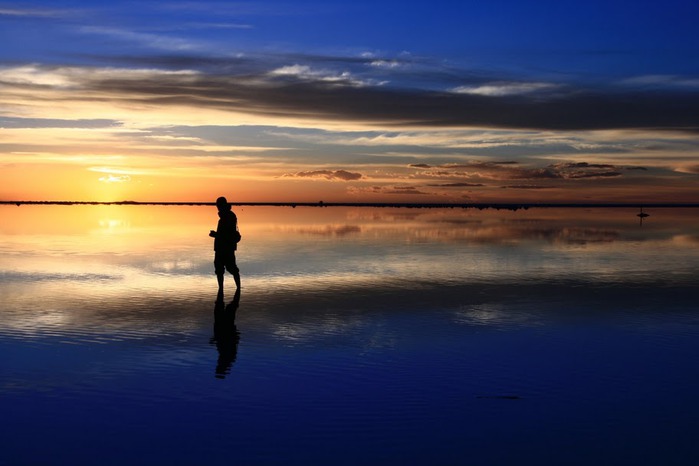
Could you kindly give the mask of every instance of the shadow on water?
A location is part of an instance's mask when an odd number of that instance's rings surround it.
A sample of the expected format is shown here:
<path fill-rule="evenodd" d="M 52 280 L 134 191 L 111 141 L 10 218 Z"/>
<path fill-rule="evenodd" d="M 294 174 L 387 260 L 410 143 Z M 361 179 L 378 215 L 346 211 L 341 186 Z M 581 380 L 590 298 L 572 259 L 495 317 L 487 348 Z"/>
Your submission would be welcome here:
<path fill-rule="evenodd" d="M 215 378 L 224 379 L 230 372 L 232 367 L 236 360 L 237 356 L 238 347 L 240 340 L 240 333 L 235 323 L 236 315 L 239 306 L 240 298 L 240 289 L 238 289 L 232 301 L 226 305 L 222 293 L 217 296 L 214 311 L 214 333 L 210 343 L 215 345 L 219 354 L 215 374 Z"/>

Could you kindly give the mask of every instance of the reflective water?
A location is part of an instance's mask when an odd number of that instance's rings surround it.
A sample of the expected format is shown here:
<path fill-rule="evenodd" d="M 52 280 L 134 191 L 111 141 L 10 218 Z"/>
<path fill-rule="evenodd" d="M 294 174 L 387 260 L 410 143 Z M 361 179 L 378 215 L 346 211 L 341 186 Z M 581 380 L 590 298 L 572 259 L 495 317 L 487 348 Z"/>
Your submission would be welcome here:
<path fill-rule="evenodd" d="M 634 211 L 605 209 L 503 211 L 345 208 L 237 208 L 243 236 L 238 255 L 243 281 L 242 295 L 235 297 L 232 277 L 227 277 L 225 301 L 217 307 L 210 231 L 217 221 L 212 207 L 102 206 L 25 206 L 0 206 L 0 465 L 33 464 L 484 464 L 695 464 L 699 459 L 699 401 L 699 318 L 697 280 L 699 265 L 699 211 L 686 209 L 657 209 L 640 225 Z"/>

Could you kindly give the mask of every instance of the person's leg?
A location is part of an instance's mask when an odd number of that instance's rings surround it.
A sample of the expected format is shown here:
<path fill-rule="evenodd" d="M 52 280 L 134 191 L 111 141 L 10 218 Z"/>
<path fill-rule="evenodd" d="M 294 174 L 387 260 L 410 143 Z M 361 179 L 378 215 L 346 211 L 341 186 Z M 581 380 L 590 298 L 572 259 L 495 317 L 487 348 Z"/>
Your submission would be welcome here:
<path fill-rule="evenodd" d="M 241 282 L 240 277 L 239 270 L 236 266 L 235 269 L 232 271 L 231 272 L 234 278 L 235 283 L 238 290 L 241 288 Z"/>
<path fill-rule="evenodd" d="M 223 289 L 225 269 L 225 257 L 223 257 L 216 251 L 214 262 L 215 272 L 217 279 L 219 290 L 220 293 Z"/>
<path fill-rule="evenodd" d="M 236 259 L 234 251 L 229 258 L 226 268 L 233 276 L 237 289 L 241 289 L 241 282 L 240 278 L 239 269 L 237 266 Z"/>

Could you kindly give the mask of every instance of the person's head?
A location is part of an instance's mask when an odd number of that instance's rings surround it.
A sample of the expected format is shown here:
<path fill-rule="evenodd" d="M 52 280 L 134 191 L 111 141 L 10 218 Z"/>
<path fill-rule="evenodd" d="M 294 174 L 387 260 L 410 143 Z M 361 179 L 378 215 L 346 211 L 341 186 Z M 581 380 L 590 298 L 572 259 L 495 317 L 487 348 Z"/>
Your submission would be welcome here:
<path fill-rule="evenodd" d="M 229 210 L 230 206 L 226 198 L 222 196 L 216 199 L 216 206 L 219 211 Z"/>

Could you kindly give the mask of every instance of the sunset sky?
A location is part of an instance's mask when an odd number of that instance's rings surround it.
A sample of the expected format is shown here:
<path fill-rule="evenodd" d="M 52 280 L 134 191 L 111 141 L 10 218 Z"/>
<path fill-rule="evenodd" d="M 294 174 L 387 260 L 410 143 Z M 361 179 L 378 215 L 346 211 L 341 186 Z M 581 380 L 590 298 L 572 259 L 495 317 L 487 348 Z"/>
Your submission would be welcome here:
<path fill-rule="evenodd" d="M 626 2 L 605 0 L 479 1 L 216 1 L 0 1 L 0 200 L 211 201 L 223 193 L 233 202 L 613 202 L 699 202 L 699 35 L 696 31 L 699 3 L 687 0 Z"/>

